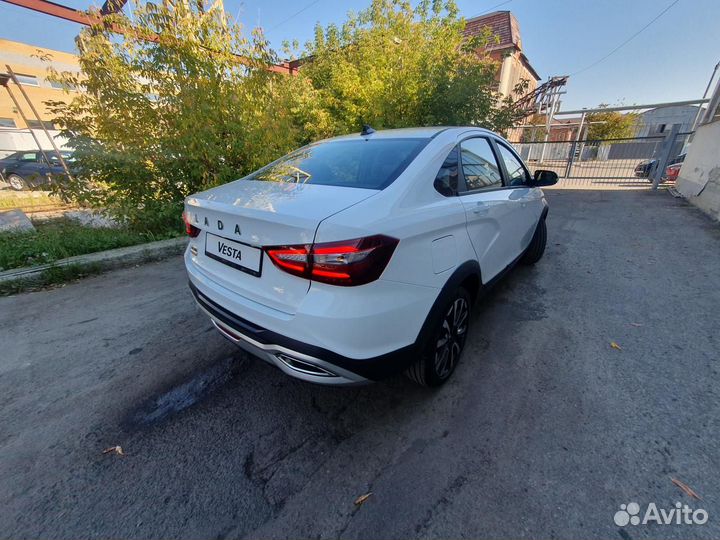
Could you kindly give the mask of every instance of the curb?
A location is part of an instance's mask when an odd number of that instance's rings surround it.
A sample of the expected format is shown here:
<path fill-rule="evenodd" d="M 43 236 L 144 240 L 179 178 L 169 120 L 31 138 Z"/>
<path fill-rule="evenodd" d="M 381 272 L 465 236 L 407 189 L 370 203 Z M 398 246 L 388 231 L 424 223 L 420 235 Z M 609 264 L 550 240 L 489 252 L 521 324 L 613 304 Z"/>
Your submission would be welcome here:
<path fill-rule="evenodd" d="M 183 252 L 188 242 L 186 237 L 176 238 L 99 252 L 71 257 L 43 265 L 21 268 L 0 272 L 0 284 L 5 284 L 15 281 L 34 281 L 41 280 L 45 271 L 52 268 L 72 266 L 77 267 L 89 267 L 103 271 L 132 265 L 145 262 L 160 260 Z"/>

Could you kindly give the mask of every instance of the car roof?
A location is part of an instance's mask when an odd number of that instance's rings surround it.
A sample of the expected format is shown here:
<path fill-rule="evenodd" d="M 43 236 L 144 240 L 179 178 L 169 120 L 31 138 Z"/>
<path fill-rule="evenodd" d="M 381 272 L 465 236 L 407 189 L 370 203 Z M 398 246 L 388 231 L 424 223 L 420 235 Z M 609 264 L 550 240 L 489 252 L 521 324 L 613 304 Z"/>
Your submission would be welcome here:
<path fill-rule="evenodd" d="M 356 133 L 325 139 L 325 141 L 363 139 L 371 138 L 375 139 L 382 138 L 432 138 L 440 133 L 452 131 L 457 134 L 471 130 L 475 130 L 489 133 L 493 133 L 488 130 L 480 127 L 472 126 L 428 126 L 426 127 L 416 127 L 402 128 L 382 130 L 378 130 L 368 135 L 364 135 Z"/>

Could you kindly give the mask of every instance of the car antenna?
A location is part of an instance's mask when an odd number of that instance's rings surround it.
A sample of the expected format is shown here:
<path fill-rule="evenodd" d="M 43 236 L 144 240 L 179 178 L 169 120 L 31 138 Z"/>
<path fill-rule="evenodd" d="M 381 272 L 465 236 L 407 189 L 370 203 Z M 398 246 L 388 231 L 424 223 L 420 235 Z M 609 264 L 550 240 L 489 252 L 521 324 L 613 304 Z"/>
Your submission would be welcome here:
<path fill-rule="evenodd" d="M 364 124 L 362 129 L 361 136 L 365 136 L 370 135 L 376 132 L 377 131 L 370 126 L 371 125 L 365 124 Z"/>

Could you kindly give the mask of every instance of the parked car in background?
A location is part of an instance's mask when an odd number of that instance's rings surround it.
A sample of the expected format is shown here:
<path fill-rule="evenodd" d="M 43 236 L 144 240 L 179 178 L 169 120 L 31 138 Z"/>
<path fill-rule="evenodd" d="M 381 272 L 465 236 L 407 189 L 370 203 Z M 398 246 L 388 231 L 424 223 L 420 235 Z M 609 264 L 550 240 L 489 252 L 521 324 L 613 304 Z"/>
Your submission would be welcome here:
<path fill-rule="evenodd" d="M 686 153 L 683 153 L 669 161 L 661 181 L 674 181 L 677 177 L 681 165 L 685 158 Z M 634 172 L 635 176 L 639 178 L 647 178 L 652 181 L 651 176 L 658 165 L 658 159 L 643 160 L 635 167 Z"/>
<path fill-rule="evenodd" d="M 635 176 L 639 178 L 649 178 L 657 163 L 657 160 L 653 159 L 641 161 L 635 168 L 634 171 Z"/>
<path fill-rule="evenodd" d="M 356 134 L 312 143 L 239 180 L 187 197 L 184 218 L 190 240 L 184 259 L 196 301 L 224 337 L 296 378 L 323 384 L 357 384 L 381 379 L 403 371 L 419 384 L 438 387 L 449 378 L 460 360 L 468 333 L 471 307 L 479 296 L 518 262 L 533 264 L 542 257 L 546 243 L 546 215 L 549 207 L 540 187 L 557 183 L 557 173 L 538 170 L 533 176 L 508 142 L 487 129 L 454 127 L 402 129 Z"/>
<path fill-rule="evenodd" d="M 48 150 L 44 152 L 50 163 L 45 160 L 42 152 L 35 150 L 29 151 L 19 151 L 0 159 L 0 175 L 4 181 L 8 183 L 13 190 L 21 190 L 35 188 L 49 183 L 53 177 L 63 176 L 65 172 L 54 150 Z M 61 155 L 69 166 L 72 162 L 72 151 L 60 151 Z"/>
<path fill-rule="evenodd" d="M 670 162 L 666 168 L 664 176 L 662 181 L 668 181 L 672 182 L 676 181 L 685 158 L 687 154 L 683 153 Z"/>

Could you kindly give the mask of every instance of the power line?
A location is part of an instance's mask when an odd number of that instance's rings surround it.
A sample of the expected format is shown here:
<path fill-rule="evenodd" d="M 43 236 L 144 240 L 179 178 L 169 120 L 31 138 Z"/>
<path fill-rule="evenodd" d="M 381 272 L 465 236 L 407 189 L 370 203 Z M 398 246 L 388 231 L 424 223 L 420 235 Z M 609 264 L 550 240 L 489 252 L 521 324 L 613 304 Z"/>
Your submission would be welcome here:
<path fill-rule="evenodd" d="M 591 68 L 605 60 L 636 37 L 650 26 L 675 5 L 679 2 L 679 0 L 675 0 L 639 30 L 600 59 L 585 67 L 569 75 L 573 76 L 583 72 Z"/>
<path fill-rule="evenodd" d="M 322 0 L 315 0 L 290 16 L 280 22 L 267 30 L 272 31 L 289 21 L 295 17 L 321 1 Z"/>
<path fill-rule="evenodd" d="M 513 0 L 506 0 L 504 1 L 499 3 L 493 6 L 482 12 L 472 16 L 468 18 L 473 19 L 482 15 L 489 13 L 497 8 L 502 6 L 511 2 Z"/>

